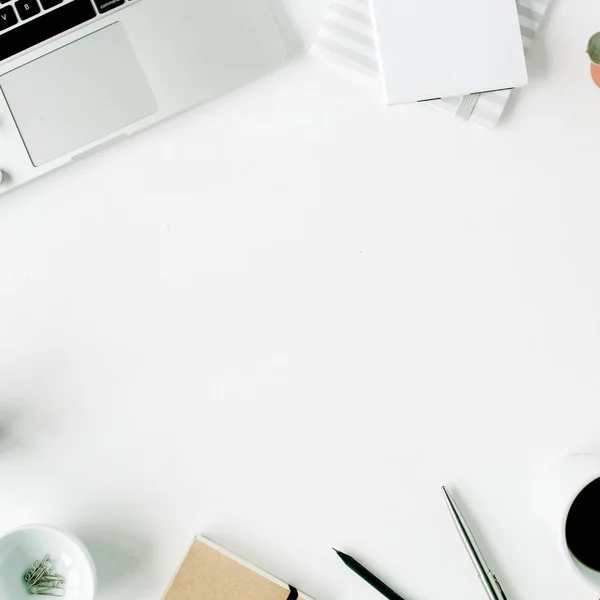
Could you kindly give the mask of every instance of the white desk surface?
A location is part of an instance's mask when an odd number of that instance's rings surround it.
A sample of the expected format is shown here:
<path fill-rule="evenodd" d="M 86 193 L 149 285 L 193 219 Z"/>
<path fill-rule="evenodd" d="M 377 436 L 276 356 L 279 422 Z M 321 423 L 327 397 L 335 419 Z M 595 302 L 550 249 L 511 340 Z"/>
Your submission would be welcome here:
<path fill-rule="evenodd" d="M 272 0 L 293 56 L 284 69 L 226 98 L 0 199 L 0 529 L 39 520 L 68 527 L 87 541 L 99 565 L 100 600 L 158 600 L 194 533 L 202 532 L 320 600 L 377 600 L 378 595 L 347 571 L 330 549 L 333 544 L 363 559 L 409 600 L 484 600 L 483 591 L 448 517 L 438 486 L 445 483 L 458 493 L 511 600 L 593 600 L 594 596 L 565 567 L 550 532 L 537 522 L 528 487 L 537 460 L 562 452 L 599 449 L 600 389 L 600 92 L 591 81 L 584 52 L 589 35 L 600 29 L 600 10 L 590 0 L 557 0 L 530 56 L 531 85 L 516 96 L 500 128 L 486 132 L 423 106 L 385 108 L 374 85 L 305 54 L 325 9 L 325 0 Z"/>

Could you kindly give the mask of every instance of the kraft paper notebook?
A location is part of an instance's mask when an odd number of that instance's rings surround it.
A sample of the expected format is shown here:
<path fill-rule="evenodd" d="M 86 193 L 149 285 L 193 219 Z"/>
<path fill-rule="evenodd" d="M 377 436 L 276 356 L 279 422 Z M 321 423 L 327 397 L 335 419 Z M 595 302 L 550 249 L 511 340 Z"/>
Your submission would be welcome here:
<path fill-rule="evenodd" d="M 279 580 L 238 557 L 204 537 L 197 537 L 193 542 L 188 552 L 165 593 L 162 600 L 312 600 L 294 587 Z"/>
<path fill-rule="evenodd" d="M 373 81 L 381 75 L 375 43 L 375 36 L 369 0 L 332 0 L 327 10 L 311 52 L 319 57 L 362 74 Z M 497 125 L 511 96 L 510 90 L 454 97 L 425 103 L 424 106 L 432 107 L 485 128 L 491 128 Z M 529 50 L 548 9 L 550 0 L 518 0 L 517 4 L 522 40 L 525 51 Z"/>
<path fill-rule="evenodd" d="M 520 87 L 527 83 L 527 74 L 515 0 L 428 0 L 424 1 L 406 0 L 371 0 L 371 5 L 385 102 L 390 105 Z"/>

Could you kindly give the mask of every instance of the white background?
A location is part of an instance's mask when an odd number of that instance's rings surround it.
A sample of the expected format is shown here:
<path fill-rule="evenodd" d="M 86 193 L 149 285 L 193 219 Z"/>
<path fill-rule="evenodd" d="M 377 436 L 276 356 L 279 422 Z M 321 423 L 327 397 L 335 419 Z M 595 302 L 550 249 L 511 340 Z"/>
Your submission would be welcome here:
<path fill-rule="evenodd" d="M 84 539 L 97 559 L 100 581 L 98 600 L 158 600 L 195 532 L 202 532 L 320 600 L 375 600 L 379 597 L 346 569 L 329 548 L 334 544 L 362 559 L 409 600 L 483 600 L 483 592 L 448 517 L 438 486 L 445 483 L 455 490 L 511 600 L 595 598 L 566 568 L 550 529 L 538 522 L 529 484 L 538 460 L 563 452 L 600 449 L 600 91 L 591 82 L 585 49 L 588 37 L 600 29 L 600 8 L 589 0 L 557 0 L 530 55 L 531 85 L 515 95 L 501 127 L 487 132 L 424 106 L 385 108 L 375 85 L 306 54 L 324 12 L 325 0 L 271 1 L 292 55 L 286 67 L 238 92 L 0 199 L 0 530 L 39 520 L 68 527 Z"/>

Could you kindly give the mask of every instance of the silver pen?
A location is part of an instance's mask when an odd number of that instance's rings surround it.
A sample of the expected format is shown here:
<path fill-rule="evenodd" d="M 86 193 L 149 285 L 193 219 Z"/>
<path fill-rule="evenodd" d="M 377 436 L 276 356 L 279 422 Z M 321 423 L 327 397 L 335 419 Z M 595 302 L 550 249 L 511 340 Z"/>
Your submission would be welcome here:
<path fill-rule="evenodd" d="M 506 596 L 498 580 L 488 565 L 467 523 L 454 499 L 446 487 L 442 487 L 443 494 L 460 536 L 471 559 L 478 573 L 480 579 L 490 600 L 507 600 Z"/>

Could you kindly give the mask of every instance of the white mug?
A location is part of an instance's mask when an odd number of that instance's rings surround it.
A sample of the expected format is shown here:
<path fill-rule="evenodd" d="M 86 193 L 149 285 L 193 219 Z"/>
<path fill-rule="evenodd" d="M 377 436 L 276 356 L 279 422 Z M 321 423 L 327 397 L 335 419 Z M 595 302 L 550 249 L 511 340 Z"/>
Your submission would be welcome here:
<path fill-rule="evenodd" d="M 571 552 L 567 545 L 566 532 L 567 517 L 574 501 L 587 485 L 600 478 L 600 454 L 575 454 L 558 459 L 549 465 L 539 481 L 541 485 L 538 489 L 537 510 L 541 511 L 547 523 L 555 530 L 558 543 L 561 551 L 567 562 L 579 576 L 583 578 L 593 589 L 600 592 L 600 572 L 594 570 L 581 563 Z"/>

